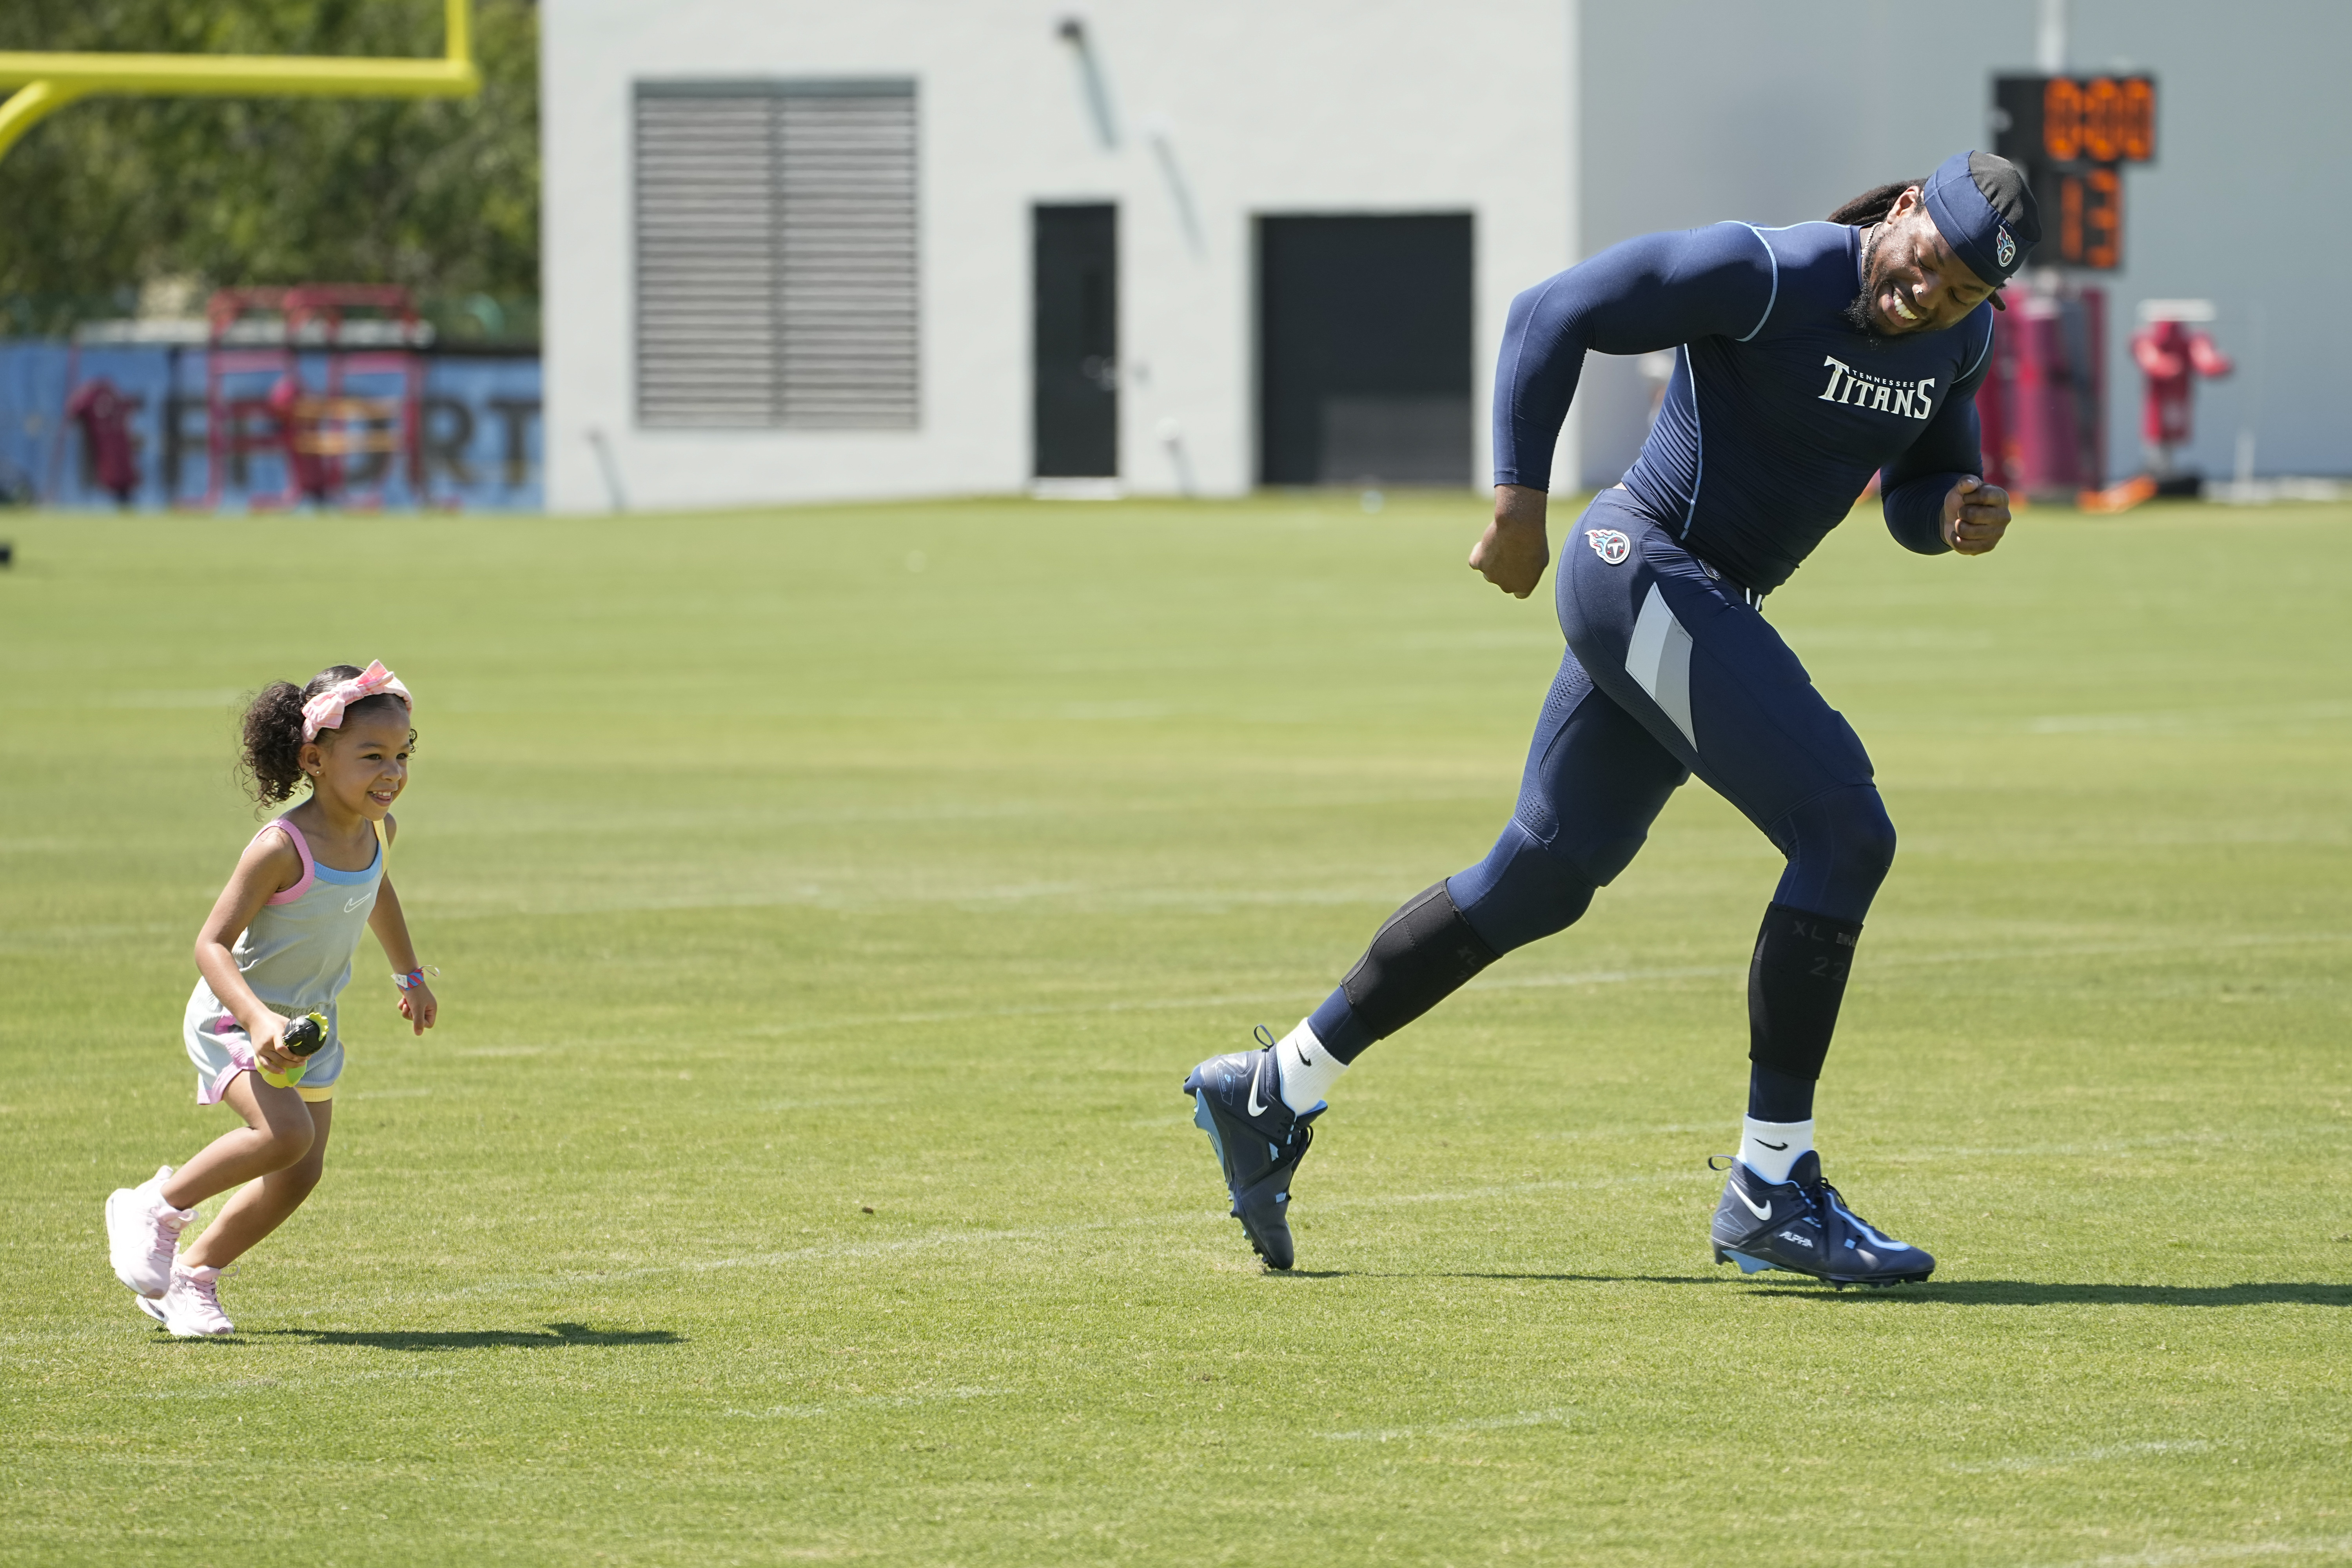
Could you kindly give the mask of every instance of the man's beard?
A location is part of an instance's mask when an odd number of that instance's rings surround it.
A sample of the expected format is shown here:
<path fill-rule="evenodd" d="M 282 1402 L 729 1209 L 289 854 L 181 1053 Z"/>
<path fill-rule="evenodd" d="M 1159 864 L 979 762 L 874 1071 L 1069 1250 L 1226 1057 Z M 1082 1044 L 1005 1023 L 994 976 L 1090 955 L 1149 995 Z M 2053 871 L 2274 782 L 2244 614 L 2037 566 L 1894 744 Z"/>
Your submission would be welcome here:
<path fill-rule="evenodd" d="M 1848 324 L 1864 337 L 1867 348 L 1876 351 L 1886 347 L 1895 340 L 1879 329 L 1873 312 L 1873 302 L 1880 279 L 1874 270 L 1874 257 L 1884 227 L 1880 226 L 1870 232 L 1864 240 L 1863 261 L 1864 283 L 1862 289 L 1842 312 Z"/>

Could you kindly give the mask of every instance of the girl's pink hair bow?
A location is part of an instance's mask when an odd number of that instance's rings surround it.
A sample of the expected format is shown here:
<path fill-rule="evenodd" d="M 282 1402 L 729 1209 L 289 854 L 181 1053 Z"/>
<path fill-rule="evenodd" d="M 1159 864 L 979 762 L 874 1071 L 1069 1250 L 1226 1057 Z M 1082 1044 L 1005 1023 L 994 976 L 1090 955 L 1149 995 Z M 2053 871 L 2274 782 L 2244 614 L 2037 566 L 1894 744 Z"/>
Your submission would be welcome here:
<path fill-rule="evenodd" d="M 340 681 L 308 700 L 303 706 L 303 738 L 306 742 L 315 741 L 320 730 L 340 728 L 347 707 L 368 697 L 388 692 L 397 697 L 413 710 L 413 700 L 406 687 L 379 661 L 373 661 L 360 676 Z"/>

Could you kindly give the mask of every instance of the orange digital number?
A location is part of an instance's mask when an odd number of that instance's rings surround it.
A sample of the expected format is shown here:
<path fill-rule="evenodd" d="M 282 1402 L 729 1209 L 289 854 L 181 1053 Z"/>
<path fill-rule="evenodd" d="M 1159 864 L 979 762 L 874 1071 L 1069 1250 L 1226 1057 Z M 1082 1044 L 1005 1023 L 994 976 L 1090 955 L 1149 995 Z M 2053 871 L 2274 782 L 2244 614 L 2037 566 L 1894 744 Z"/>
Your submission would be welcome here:
<path fill-rule="evenodd" d="M 2099 77 L 2084 83 L 2080 97 L 2080 139 L 2084 156 L 2095 163 L 2115 163 L 2120 154 L 2117 120 L 2121 96 L 2113 79 Z"/>
<path fill-rule="evenodd" d="M 2043 142 L 2046 155 L 2054 162 L 2072 162 L 2081 155 L 2081 92 L 2073 79 L 2053 76 L 2045 82 L 2043 110 Z"/>
<path fill-rule="evenodd" d="M 2152 86 L 2147 79 L 2136 79 L 2122 83 L 2124 111 L 2120 119 L 2121 152 L 2125 159 L 2138 162 L 2152 162 L 2154 154 L 2155 107 Z"/>
<path fill-rule="evenodd" d="M 2083 260 L 2083 241 L 2084 195 L 2081 176 L 2066 173 L 2059 177 L 2060 207 L 2059 252 L 2061 261 L 2078 264 Z"/>
<path fill-rule="evenodd" d="M 2096 168 L 2083 177 L 2090 188 L 2090 199 L 2086 204 L 2078 199 L 2076 205 L 2082 211 L 2082 246 L 2084 264 L 2094 268 L 2113 269 L 2119 266 L 2123 220 L 2121 179 L 2112 168 Z"/>

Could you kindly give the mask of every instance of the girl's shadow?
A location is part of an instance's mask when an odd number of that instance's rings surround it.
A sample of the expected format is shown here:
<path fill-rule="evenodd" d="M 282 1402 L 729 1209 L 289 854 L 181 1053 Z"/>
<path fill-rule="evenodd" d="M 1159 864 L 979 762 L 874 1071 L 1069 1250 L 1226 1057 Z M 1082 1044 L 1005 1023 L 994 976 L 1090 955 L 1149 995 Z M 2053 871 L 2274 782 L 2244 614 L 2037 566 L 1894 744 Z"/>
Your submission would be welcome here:
<path fill-rule="evenodd" d="M 539 1331 L 505 1330 L 373 1331 L 291 1329 L 264 1331 L 254 1337 L 292 1337 L 315 1344 L 362 1347 L 410 1352 L 437 1352 L 495 1348 L 549 1348 L 683 1343 L 683 1336 L 667 1330 L 593 1330 L 580 1323 L 554 1322 Z"/>

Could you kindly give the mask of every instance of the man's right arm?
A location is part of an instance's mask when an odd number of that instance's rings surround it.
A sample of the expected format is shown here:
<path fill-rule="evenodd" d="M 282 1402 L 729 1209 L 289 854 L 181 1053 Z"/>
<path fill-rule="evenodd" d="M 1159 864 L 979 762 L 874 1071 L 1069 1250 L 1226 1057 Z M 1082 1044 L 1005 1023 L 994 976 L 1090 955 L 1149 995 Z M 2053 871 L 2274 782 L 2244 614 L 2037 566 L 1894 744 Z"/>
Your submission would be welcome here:
<path fill-rule="evenodd" d="M 1648 235 L 1614 247 L 1517 296 L 1508 311 L 1494 394 L 1495 515 L 1468 563 L 1500 589 L 1524 599 L 1534 591 L 1548 563 L 1547 502 L 1552 456 L 1588 352 L 1633 354 L 1675 347 L 1706 336 L 1752 337 L 1766 322 L 1777 296 L 1777 264 L 1760 235 L 1744 224 L 1721 224 L 1702 229 Z"/>
<path fill-rule="evenodd" d="M 1776 297 L 1777 264 L 1760 235 L 1744 224 L 1727 223 L 1693 230 L 1643 236 L 1612 247 L 1518 295 L 1507 313 L 1494 392 L 1494 484 L 1543 491 L 1549 488 L 1552 455 L 1589 351 L 1630 355 L 1678 346 L 1706 336 L 1750 337 L 1762 329 Z"/>

